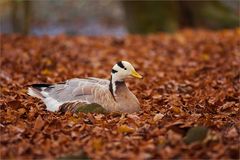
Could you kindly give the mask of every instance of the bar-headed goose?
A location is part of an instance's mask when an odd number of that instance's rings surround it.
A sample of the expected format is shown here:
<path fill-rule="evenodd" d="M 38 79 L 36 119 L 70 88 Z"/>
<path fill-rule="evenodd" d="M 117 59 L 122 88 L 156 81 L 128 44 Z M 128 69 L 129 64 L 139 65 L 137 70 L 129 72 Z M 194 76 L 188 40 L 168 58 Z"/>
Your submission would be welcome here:
<path fill-rule="evenodd" d="M 70 79 L 63 83 L 53 84 L 35 84 L 31 85 L 28 89 L 28 94 L 35 97 L 39 98 L 47 105 L 47 110 L 52 111 L 68 111 L 75 112 L 79 106 L 87 105 L 92 106 L 88 104 L 97 104 L 103 107 L 106 111 L 111 112 L 117 112 L 130 113 L 139 111 L 140 107 L 139 102 L 135 95 L 129 90 L 125 83 L 125 79 L 130 76 L 137 78 L 142 78 L 142 76 L 136 72 L 133 66 L 129 62 L 125 61 L 121 61 L 114 65 L 111 72 L 111 76 L 110 80 L 95 78 L 80 79 L 78 78 Z"/>

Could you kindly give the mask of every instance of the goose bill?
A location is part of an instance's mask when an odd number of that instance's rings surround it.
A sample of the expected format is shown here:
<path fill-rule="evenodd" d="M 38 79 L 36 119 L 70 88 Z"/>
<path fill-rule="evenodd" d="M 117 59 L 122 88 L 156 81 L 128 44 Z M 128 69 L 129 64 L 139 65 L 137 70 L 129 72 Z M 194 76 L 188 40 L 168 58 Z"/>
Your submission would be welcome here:
<path fill-rule="evenodd" d="M 136 77 L 134 78 L 139 78 L 139 79 L 143 78 L 141 75 L 134 70 L 131 72 L 131 76 Z"/>

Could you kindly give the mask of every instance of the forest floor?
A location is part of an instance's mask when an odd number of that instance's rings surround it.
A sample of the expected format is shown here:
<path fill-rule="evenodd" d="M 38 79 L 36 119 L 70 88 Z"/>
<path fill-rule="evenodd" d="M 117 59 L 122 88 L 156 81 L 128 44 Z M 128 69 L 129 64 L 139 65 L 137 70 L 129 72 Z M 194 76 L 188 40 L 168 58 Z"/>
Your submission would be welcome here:
<path fill-rule="evenodd" d="M 122 38 L 104 37 L 67 36 L 63 35 L 55 36 L 39 36 L 1 35 L 0 80 L 1 91 L 0 104 L 0 149 L 1 159 L 28 159 L 57 158 L 71 155 L 80 158 L 103 159 L 133 158 L 138 159 L 170 158 L 179 159 L 195 158 L 208 159 L 239 159 L 240 140 L 240 104 L 239 100 L 240 82 L 240 28 L 233 30 L 223 30 L 215 32 L 204 30 L 185 30 L 172 34 L 156 34 L 143 36 L 131 35 Z M 69 113 L 63 115 L 46 111 L 44 104 L 40 100 L 26 95 L 27 85 L 35 83 L 54 83 L 77 77 L 96 77 L 109 79 L 112 66 L 119 60 L 126 60 L 132 63 L 138 72 L 145 76 L 143 80 L 131 79 L 127 81 L 130 89 L 139 99 L 142 111 L 134 114 L 87 114 L 81 113 L 73 115 Z"/>

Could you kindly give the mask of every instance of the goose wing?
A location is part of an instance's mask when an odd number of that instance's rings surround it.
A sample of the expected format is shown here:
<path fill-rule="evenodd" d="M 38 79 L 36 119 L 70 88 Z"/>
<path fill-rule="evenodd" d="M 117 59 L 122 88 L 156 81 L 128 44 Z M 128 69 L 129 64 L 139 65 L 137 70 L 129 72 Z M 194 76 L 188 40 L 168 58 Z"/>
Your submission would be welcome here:
<path fill-rule="evenodd" d="M 102 85 L 109 85 L 110 81 L 109 80 L 92 77 L 89 77 L 88 80 L 90 80 L 92 82 L 96 81 L 94 82 Z"/>
<path fill-rule="evenodd" d="M 37 87 L 33 85 L 31 89 L 33 93 L 35 91 L 35 95 L 39 95 L 46 105 L 48 110 L 53 111 L 57 111 L 61 105 L 65 104 L 66 103 L 71 103 L 78 102 L 84 104 L 98 103 L 102 97 L 102 96 L 105 97 L 105 95 L 110 93 L 109 88 L 109 83 L 111 83 L 107 80 L 95 78 L 82 79 L 74 78 L 63 83 L 55 84 L 41 87 L 41 86 Z"/>
<path fill-rule="evenodd" d="M 58 84 L 54 85 L 44 91 L 47 92 L 47 95 L 55 99 L 60 102 L 73 101 L 77 100 L 80 101 L 84 102 L 89 103 L 95 102 L 96 95 L 95 93 L 97 89 L 99 93 L 100 93 L 108 89 L 108 84 L 105 80 L 101 81 L 99 78 L 98 80 L 92 79 L 71 79 L 62 84 Z"/>

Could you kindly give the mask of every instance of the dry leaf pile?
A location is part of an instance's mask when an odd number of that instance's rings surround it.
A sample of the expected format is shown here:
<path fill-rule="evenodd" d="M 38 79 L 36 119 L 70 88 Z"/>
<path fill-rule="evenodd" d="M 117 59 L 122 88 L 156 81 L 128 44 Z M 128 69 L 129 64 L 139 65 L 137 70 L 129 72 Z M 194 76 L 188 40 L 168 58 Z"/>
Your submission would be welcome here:
<path fill-rule="evenodd" d="M 144 36 L 130 35 L 123 38 L 71 36 L 60 35 L 55 37 L 47 36 L 38 37 L 32 36 L 8 35 L 1 35 L 1 56 L 0 61 L 1 65 L 0 78 L 1 91 L 0 108 L 0 140 L 1 144 L 0 149 L 1 158 L 55 158 L 70 155 L 82 158 L 105 159 L 130 158 L 140 159 L 167 158 L 181 159 L 190 158 L 238 159 L 240 143 L 240 104 L 239 100 L 240 80 L 240 29 L 224 30 L 216 32 L 201 30 L 194 31 L 190 30 L 184 30 L 173 35 L 161 34 Z M 82 113 L 73 115 L 68 113 L 63 115 L 46 111 L 44 104 L 37 99 L 31 97 L 26 94 L 27 84 L 46 82 L 50 83 L 59 82 L 75 77 L 86 77 L 90 76 L 104 78 L 109 78 L 112 66 L 119 60 L 129 60 L 145 78 L 142 80 L 128 79 L 129 87 L 140 100 L 142 111 L 137 114 L 86 114 Z"/>

